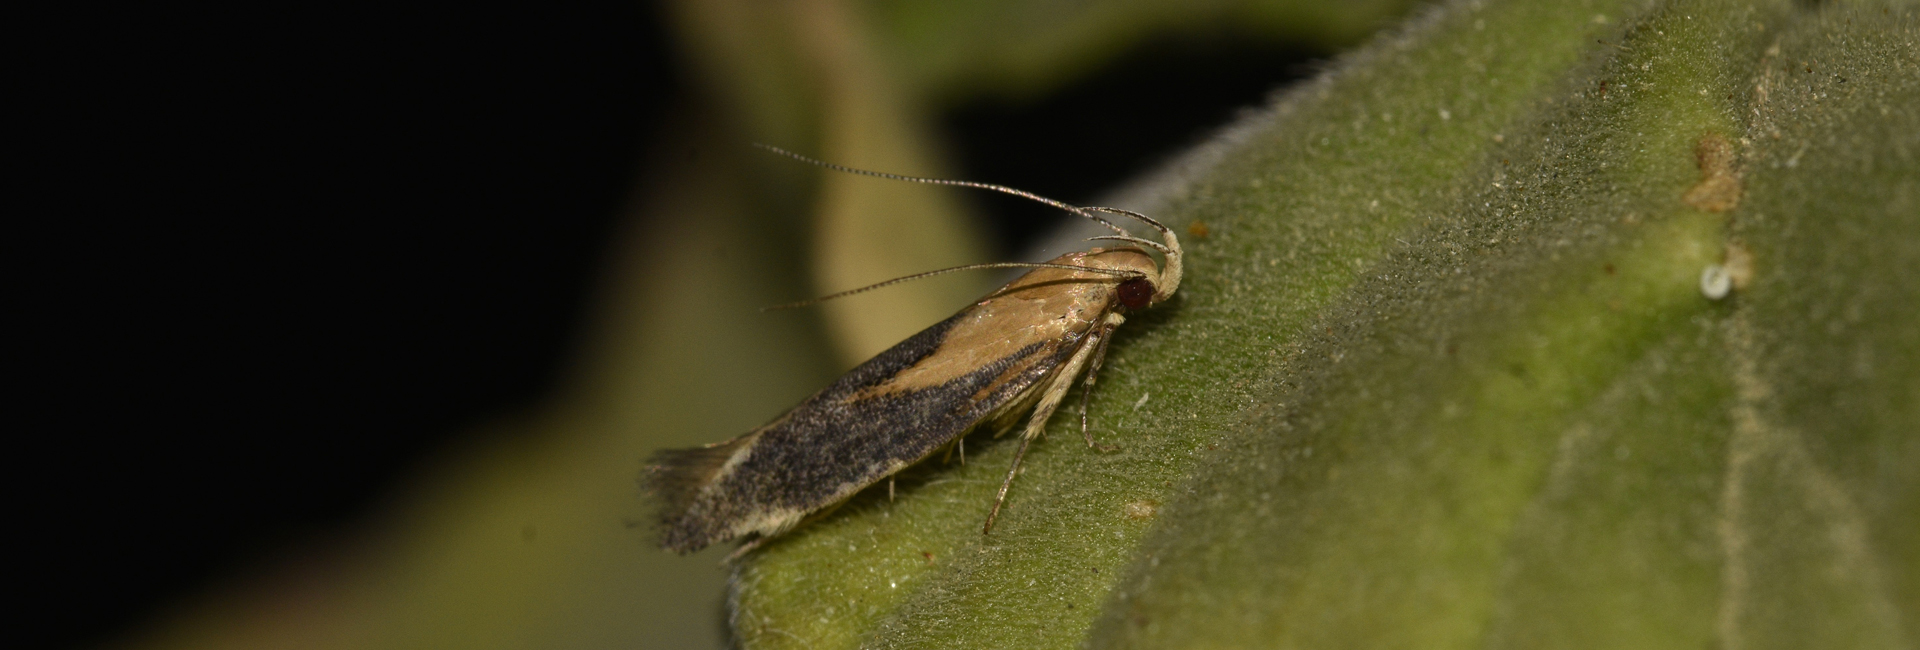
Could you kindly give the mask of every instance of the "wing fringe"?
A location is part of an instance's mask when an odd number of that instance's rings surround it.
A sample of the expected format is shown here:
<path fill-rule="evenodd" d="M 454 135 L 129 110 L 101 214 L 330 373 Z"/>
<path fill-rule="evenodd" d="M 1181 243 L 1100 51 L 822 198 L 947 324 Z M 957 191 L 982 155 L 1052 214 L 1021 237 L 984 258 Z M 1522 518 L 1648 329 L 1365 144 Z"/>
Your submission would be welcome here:
<path fill-rule="evenodd" d="M 642 478 L 643 489 L 655 498 L 659 506 L 656 514 L 657 524 L 663 533 L 662 546 L 682 554 L 698 550 L 711 542 L 695 531 L 706 528 L 701 521 L 689 521 L 702 490 L 712 483 L 719 471 L 738 451 L 749 443 L 754 436 L 748 435 L 702 447 L 660 450 L 651 457 Z"/>

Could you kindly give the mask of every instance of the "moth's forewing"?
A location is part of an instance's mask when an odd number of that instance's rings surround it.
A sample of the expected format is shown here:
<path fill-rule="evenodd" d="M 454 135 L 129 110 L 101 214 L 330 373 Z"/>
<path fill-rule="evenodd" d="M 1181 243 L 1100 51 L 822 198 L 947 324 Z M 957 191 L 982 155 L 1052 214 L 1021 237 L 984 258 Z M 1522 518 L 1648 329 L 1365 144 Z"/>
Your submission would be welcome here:
<path fill-rule="evenodd" d="M 844 500 L 861 489 L 933 454 L 982 422 L 994 420 L 1025 403 L 1073 355 L 1088 334 L 1115 305 L 1114 276 L 1055 269 L 1037 269 L 960 312 L 867 361 L 768 425 L 728 442 L 703 448 L 667 451 L 656 457 L 648 482 L 661 500 L 665 548 L 686 552 L 745 534 L 777 535 L 814 512 Z M 1130 269 L 1152 259 L 1135 249 L 1095 250 L 1058 257 L 1056 263 Z"/>

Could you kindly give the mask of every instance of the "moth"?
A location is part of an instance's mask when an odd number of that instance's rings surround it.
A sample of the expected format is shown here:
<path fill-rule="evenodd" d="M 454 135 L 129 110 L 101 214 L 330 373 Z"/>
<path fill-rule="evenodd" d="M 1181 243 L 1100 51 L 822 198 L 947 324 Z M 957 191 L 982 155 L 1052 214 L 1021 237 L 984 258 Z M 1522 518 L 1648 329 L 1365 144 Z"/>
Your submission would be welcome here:
<path fill-rule="evenodd" d="M 1043 263 L 992 263 L 929 271 L 815 299 L 825 300 L 936 274 L 982 268 L 1032 268 L 1028 273 L 867 361 L 769 423 L 733 439 L 701 447 L 661 451 L 652 458 L 642 481 L 658 502 L 662 547 L 685 554 L 725 540 L 748 537 L 734 557 L 833 509 L 858 492 L 938 453 L 964 444 L 964 435 L 981 428 L 1004 434 L 1025 417 L 1020 444 L 982 530 L 990 532 L 1026 451 L 1077 381 L 1082 382 L 1081 430 L 1089 446 L 1095 445 L 1087 428 L 1087 399 L 1114 333 L 1129 312 L 1162 303 L 1174 294 L 1182 278 L 1182 249 L 1173 231 L 1149 216 L 1118 208 L 1076 206 L 1005 186 L 874 172 L 827 163 L 762 144 L 764 149 L 831 170 L 895 180 L 982 189 L 1031 199 L 1091 220 L 1115 233 L 1087 239 L 1120 242 L 1119 246 L 1069 253 Z M 1138 238 L 1102 215 L 1130 218 L 1158 232 L 1161 242 Z M 1165 264 L 1157 264 L 1148 249 L 1160 253 Z"/>

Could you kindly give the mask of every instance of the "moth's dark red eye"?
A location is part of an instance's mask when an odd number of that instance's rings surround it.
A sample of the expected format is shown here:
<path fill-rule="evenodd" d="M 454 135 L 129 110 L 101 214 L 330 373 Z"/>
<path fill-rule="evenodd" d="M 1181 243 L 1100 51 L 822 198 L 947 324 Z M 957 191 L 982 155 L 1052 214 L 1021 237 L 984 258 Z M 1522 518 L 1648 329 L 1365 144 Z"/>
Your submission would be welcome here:
<path fill-rule="evenodd" d="M 1134 278 L 1122 282 L 1117 289 L 1118 297 L 1121 303 L 1129 309 L 1142 309 L 1148 306 L 1155 292 L 1155 286 L 1145 278 Z"/>

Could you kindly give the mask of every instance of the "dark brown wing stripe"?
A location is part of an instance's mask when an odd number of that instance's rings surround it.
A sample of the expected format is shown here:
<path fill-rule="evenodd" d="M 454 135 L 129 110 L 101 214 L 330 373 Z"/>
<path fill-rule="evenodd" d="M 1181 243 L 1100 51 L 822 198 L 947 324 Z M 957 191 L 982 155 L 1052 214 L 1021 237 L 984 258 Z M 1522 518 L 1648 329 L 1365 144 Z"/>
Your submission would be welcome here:
<path fill-rule="evenodd" d="M 856 399 L 852 397 L 881 383 L 935 351 L 963 312 L 924 331 L 860 366 L 764 428 L 718 447 L 666 452 L 654 458 L 662 467 L 649 481 L 649 486 L 662 493 L 665 509 L 661 514 L 668 548 L 695 549 L 727 537 L 732 523 L 779 508 L 815 507 L 848 484 L 863 486 L 887 475 L 871 469 L 898 461 L 910 464 L 930 455 L 1009 400 L 1016 399 L 1071 356 L 1072 348 L 1039 342 L 938 387 Z M 741 443 L 752 443 L 750 454 L 701 494 L 686 494 L 684 488 L 709 479 Z M 991 384 L 986 400 L 975 396 Z M 730 495 L 726 500 L 710 498 L 714 494 Z"/>

